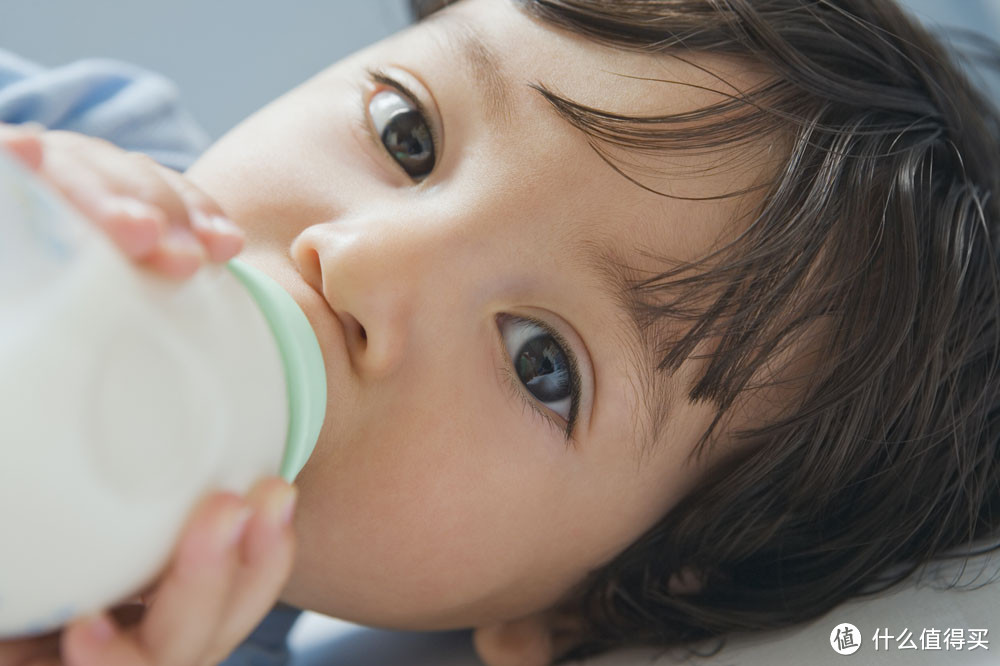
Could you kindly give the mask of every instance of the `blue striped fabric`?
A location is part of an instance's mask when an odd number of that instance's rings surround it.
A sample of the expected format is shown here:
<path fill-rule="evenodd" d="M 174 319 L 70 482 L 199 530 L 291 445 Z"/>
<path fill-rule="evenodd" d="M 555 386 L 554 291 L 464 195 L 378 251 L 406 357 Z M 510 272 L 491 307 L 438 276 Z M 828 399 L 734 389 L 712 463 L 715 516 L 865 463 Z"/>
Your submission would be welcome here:
<path fill-rule="evenodd" d="M 52 129 L 68 130 L 103 138 L 127 150 L 146 153 L 161 163 L 176 170 L 184 170 L 209 145 L 208 135 L 178 103 L 179 94 L 175 85 L 164 77 L 125 63 L 103 59 L 84 60 L 49 69 L 0 49 L 0 122 L 15 124 L 33 121 Z"/>

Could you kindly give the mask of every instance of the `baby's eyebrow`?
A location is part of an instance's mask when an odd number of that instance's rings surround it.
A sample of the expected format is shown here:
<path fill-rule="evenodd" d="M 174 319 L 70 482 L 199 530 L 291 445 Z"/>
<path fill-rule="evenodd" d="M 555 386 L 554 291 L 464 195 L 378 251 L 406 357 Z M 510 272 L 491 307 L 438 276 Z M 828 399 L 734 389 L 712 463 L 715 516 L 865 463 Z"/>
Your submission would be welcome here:
<path fill-rule="evenodd" d="M 468 78 L 478 87 L 488 116 L 499 122 L 508 123 L 512 116 L 512 91 L 510 81 L 504 74 L 500 58 L 476 26 L 466 21 L 463 17 L 445 12 L 440 12 L 425 20 L 430 21 L 446 17 L 453 29 L 443 31 L 458 60 L 465 66 Z M 608 247 L 589 247 L 585 244 L 574 249 L 574 263 L 583 267 L 588 274 L 596 276 L 604 294 L 617 302 L 629 325 L 629 334 L 627 338 L 632 358 L 644 358 L 654 349 L 652 341 L 647 334 L 628 278 L 621 270 L 620 253 Z M 619 270 L 608 270 L 613 266 L 619 266 Z"/>
<path fill-rule="evenodd" d="M 454 28 L 443 31 L 449 45 L 459 63 L 465 68 L 467 77 L 477 88 L 487 117 L 498 124 L 507 125 L 512 117 L 511 86 L 509 80 L 504 73 L 501 58 L 484 37 L 478 28 L 460 17 L 452 16 L 449 20 Z M 448 12 L 441 12 L 429 18 L 450 16 Z"/>
<path fill-rule="evenodd" d="M 632 446 L 638 462 L 649 451 L 654 443 L 659 440 L 662 429 L 671 411 L 669 406 L 673 402 L 665 392 L 664 377 L 656 372 L 658 359 L 661 353 L 660 340 L 655 327 L 649 327 L 648 312 L 643 308 L 641 298 L 635 287 L 641 276 L 626 260 L 625 246 L 609 240 L 581 239 L 571 245 L 571 262 L 596 279 L 597 285 L 603 295 L 615 302 L 616 312 L 622 316 L 623 325 L 603 332 L 620 343 L 623 357 L 631 370 L 627 373 L 638 401 L 632 414 L 633 430 L 638 435 Z"/>

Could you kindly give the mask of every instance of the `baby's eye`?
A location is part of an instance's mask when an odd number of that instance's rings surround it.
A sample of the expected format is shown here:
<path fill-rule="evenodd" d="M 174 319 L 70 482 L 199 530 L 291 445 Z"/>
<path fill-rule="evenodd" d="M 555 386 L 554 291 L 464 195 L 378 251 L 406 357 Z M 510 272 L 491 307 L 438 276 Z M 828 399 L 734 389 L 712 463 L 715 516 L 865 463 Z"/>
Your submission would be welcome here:
<path fill-rule="evenodd" d="M 579 384 L 571 354 L 563 346 L 552 331 L 536 322 L 518 317 L 505 315 L 498 318 L 501 334 L 517 378 L 538 401 L 564 418 L 567 422 L 572 423 L 573 404 Z"/>
<path fill-rule="evenodd" d="M 430 128 L 419 107 L 395 90 L 385 89 L 378 92 L 371 98 L 368 107 L 374 129 L 391 157 L 396 160 L 411 178 L 418 181 L 431 172 L 435 164 L 435 148 Z"/>

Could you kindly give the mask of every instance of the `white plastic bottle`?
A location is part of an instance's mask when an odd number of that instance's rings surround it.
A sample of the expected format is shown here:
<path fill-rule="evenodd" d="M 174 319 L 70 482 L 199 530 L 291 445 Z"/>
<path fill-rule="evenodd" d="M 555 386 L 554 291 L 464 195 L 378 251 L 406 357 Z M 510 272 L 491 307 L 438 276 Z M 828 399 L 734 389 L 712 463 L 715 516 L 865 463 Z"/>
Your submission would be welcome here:
<path fill-rule="evenodd" d="M 166 564 L 190 512 L 205 492 L 223 488 L 243 494 L 262 476 L 280 473 L 291 482 L 309 457 L 324 422 L 326 387 L 321 350 L 307 319 L 289 295 L 272 280 L 243 262 L 204 266 L 189 281 L 173 282 L 134 265 L 95 224 L 83 218 L 46 184 L 0 150 L 0 640 L 48 632 L 83 614 L 111 606 L 147 586 Z"/>

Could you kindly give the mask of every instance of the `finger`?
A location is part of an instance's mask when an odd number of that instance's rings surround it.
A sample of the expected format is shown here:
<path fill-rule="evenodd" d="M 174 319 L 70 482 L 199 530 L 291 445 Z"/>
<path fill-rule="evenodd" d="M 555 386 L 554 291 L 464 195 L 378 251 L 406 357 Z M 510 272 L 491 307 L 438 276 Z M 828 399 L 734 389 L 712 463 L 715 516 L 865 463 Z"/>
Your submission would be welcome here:
<path fill-rule="evenodd" d="M 166 277 L 178 280 L 182 280 L 192 276 L 208 258 L 205 248 L 189 228 L 176 225 L 169 225 L 165 236 L 161 238 L 160 242 L 148 256 L 139 261 L 143 264 Z"/>
<path fill-rule="evenodd" d="M 64 632 L 62 642 L 62 656 L 66 666 L 153 666 L 156 662 L 151 661 L 139 648 L 105 613 L 79 620 L 69 625 Z"/>
<path fill-rule="evenodd" d="M 0 143 L 26 166 L 33 171 L 37 171 L 40 167 L 43 159 L 43 151 L 40 134 L 44 128 L 34 123 L 17 125 L 6 124 L 0 123 Z"/>
<path fill-rule="evenodd" d="M 187 206 L 192 230 L 208 251 L 209 260 L 216 262 L 228 261 L 242 250 L 245 240 L 245 234 L 239 227 L 227 218 L 219 206 L 207 195 L 182 175 L 170 169 L 160 166 L 161 177 L 181 196 Z"/>
<path fill-rule="evenodd" d="M 139 627 L 136 638 L 144 653 L 155 657 L 155 663 L 168 665 L 196 663 L 214 640 L 232 585 L 239 557 L 237 545 L 253 510 L 238 495 L 218 494 L 209 498 L 195 516 L 180 544 L 174 563 L 157 592 L 156 601 Z"/>
<path fill-rule="evenodd" d="M 140 666 L 148 662 L 135 643 L 127 639 L 125 630 L 141 621 L 145 609 L 142 604 L 129 602 L 118 606 L 106 613 L 93 617 L 85 618 L 67 627 L 64 633 L 62 652 L 68 666 L 89 666 L 93 664 L 112 666 L 120 664 L 131 666 Z M 62 666 L 62 662 L 56 658 L 55 666 Z M 59 655 L 57 643 L 55 654 Z"/>
<path fill-rule="evenodd" d="M 129 254 L 138 262 L 169 278 L 184 279 L 191 276 L 206 260 L 207 252 L 191 230 L 187 207 L 181 196 L 164 180 L 155 161 L 140 153 L 127 153 L 106 142 L 66 132 L 51 132 L 45 135 L 46 152 L 59 158 L 51 169 L 46 169 L 81 209 L 109 229 L 113 237 L 131 227 L 158 229 L 153 245 Z"/>
<path fill-rule="evenodd" d="M 127 152 L 106 141 L 72 132 L 52 131 L 45 134 L 43 138 L 46 148 L 73 157 L 78 164 L 86 164 L 90 171 L 97 172 L 106 184 L 105 189 L 115 194 L 148 202 L 163 211 L 170 223 L 187 225 L 187 209 L 183 200 L 160 175 L 158 163 L 147 155 L 137 152 Z"/>
<path fill-rule="evenodd" d="M 233 585 L 233 589 L 222 624 L 218 629 L 218 657 L 223 658 L 249 634 L 274 605 L 290 575 L 294 559 L 295 543 L 291 520 L 297 496 L 297 489 L 279 477 L 272 477 L 259 482 L 248 495 L 248 501 L 255 509 L 242 543 L 241 559 Z"/>
<path fill-rule="evenodd" d="M 164 177 L 168 170 L 162 168 L 152 158 L 140 153 L 129 153 L 124 156 L 118 151 L 101 151 L 97 156 L 97 163 L 109 180 L 112 191 L 136 198 L 159 209 L 166 217 L 166 233 L 159 237 L 159 242 L 147 256 L 140 258 L 142 263 L 165 276 L 177 279 L 186 279 L 195 273 L 208 257 L 208 253 L 192 230 L 187 204 L 182 196 Z"/>
<path fill-rule="evenodd" d="M 161 666 L 183 666 L 200 663 L 209 643 L 214 641 L 214 633 L 229 594 L 238 556 L 235 546 L 250 515 L 250 508 L 238 495 L 218 494 L 206 499 L 195 512 L 184 532 L 169 570 L 157 591 L 157 599 L 137 628 L 124 632 L 104 614 L 96 618 L 96 625 L 81 621 L 70 626 L 64 639 L 64 654 L 74 666 L 130 666 L 145 664 Z"/>
<path fill-rule="evenodd" d="M 260 481 L 247 496 L 248 504 L 254 511 L 244 533 L 240 562 L 231 587 L 222 621 L 213 635 L 212 643 L 201 656 L 205 664 L 221 662 L 254 628 L 273 606 L 291 571 L 294 555 L 294 540 L 290 526 L 297 490 L 278 476 Z M 151 601 L 165 583 L 159 582 L 142 593 L 141 597 L 147 606 L 145 610 L 149 614 Z M 123 625 L 120 606 L 114 610 L 118 628 Z M 136 654 L 124 649 L 121 656 L 125 663 Z"/>
<path fill-rule="evenodd" d="M 130 257 L 137 260 L 149 256 L 157 246 L 167 227 L 167 219 L 164 213 L 156 207 L 133 198 L 119 195 L 109 190 L 106 176 L 72 152 L 53 148 L 47 151 L 43 172 L 48 181 L 57 188 L 68 201 L 83 214 L 106 231 L 115 243 Z"/>

